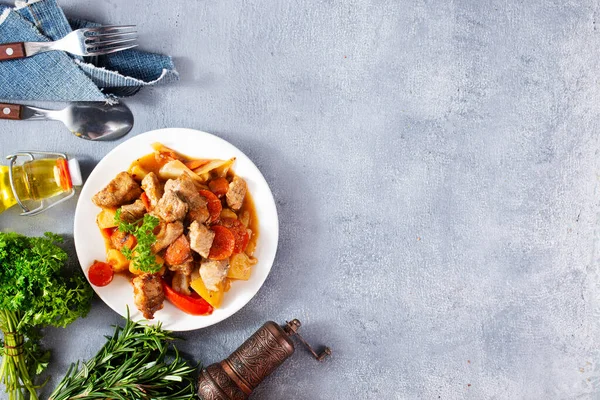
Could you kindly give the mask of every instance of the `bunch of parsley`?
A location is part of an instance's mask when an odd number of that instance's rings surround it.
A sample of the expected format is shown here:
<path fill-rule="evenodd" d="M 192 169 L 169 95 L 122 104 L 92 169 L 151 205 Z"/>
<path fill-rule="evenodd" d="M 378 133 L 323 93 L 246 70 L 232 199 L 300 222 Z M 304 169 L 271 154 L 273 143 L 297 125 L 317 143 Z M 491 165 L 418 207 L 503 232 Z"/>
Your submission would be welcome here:
<path fill-rule="evenodd" d="M 0 233 L 0 328 L 3 333 L 4 340 L 1 344 L 0 353 L 2 360 L 0 368 L 0 379 L 4 384 L 10 400 L 24 400 L 29 392 L 30 399 L 37 399 L 36 389 L 40 387 L 35 385 L 34 378 L 46 368 L 50 353 L 42 351 L 39 345 L 40 334 L 39 329 L 45 326 L 65 327 L 78 318 L 86 315 L 89 310 L 93 291 L 80 273 L 66 277 L 63 269 L 68 257 L 66 252 L 56 245 L 63 240 L 58 236 L 47 232 L 44 237 L 28 237 L 14 233 Z"/>

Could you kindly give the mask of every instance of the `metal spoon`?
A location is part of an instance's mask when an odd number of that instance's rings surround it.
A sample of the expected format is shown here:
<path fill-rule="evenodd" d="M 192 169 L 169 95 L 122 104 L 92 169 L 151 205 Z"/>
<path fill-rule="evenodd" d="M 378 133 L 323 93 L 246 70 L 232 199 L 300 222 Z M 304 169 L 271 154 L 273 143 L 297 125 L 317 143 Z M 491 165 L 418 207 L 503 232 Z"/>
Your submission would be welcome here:
<path fill-rule="evenodd" d="M 133 127 L 134 119 L 130 109 L 124 104 L 109 105 L 102 102 L 76 102 L 61 110 L 50 110 L 24 105 L 0 103 L 0 119 L 19 120 L 55 120 L 63 122 L 72 133 L 78 137 L 89 140 L 98 141 L 116 140 L 127 134 Z"/>

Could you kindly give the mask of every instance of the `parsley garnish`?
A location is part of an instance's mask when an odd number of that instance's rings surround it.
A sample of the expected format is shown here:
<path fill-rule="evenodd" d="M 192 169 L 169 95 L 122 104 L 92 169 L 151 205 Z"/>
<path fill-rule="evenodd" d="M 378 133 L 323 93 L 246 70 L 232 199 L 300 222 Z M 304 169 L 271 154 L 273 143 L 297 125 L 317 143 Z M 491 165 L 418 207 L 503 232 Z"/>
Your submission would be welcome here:
<path fill-rule="evenodd" d="M 152 245 L 157 241 L 153 231 L 159 225 L 159 219 L 149 214 L 145 214 L 143 218 L 137 221 L 130 223 L 121 220 L 121 209 L 116 210 L 115 219 L 115 223 L 117 223 L 119 231 L 133 235 L 137 241 L 137 246 L 132 250 L 125 246 L 120 250 L 124 256 L 133 263 L 135 268 L 144 272 L 155 273 L 159 271 L 162 266 L 156 261 L 156 257 L 152 250 Z"/>
<path fill-rule="evenodd" d="M 28 237 L 15 233 L 0 233 L 0 328 L 3 332 L 4 342 L 0 341 L 0 356 L 2 360 L 0 381 L 5 385 L 9 399 L 25 399 L 28 393 L 30 399 L 37 400 L 36 389 L 40 387 L 34 383 L 34 378 L 45 369 L 51 355 L 40 348 L 41 333 L 39 329 L 46 326 L 64 327 L 88 313 L 93 292 L 81 274 L 65 271 L 68 254 L 56 244 L 63 241 L 59 236 L 47 233 L 44 237 Z"/>

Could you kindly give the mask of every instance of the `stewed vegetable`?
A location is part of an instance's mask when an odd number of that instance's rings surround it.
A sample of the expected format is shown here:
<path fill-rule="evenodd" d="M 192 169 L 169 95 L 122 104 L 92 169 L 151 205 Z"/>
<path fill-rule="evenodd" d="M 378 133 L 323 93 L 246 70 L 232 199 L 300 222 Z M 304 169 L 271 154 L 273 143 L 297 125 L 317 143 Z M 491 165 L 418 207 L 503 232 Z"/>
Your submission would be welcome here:
<path fill-rule="evenodd" d="M 183 311 L 196 315 L 205 315 L 220 307 L 224 294 L 235 280 L 248 280 L 257 261 L 253 256 L 258 236 L 258 223 L 254 206 L 244 179 L 234 173 L 232 167 L 236 158 L 227 160 L 205 159 L 190 159 L 160 144 L 153 144 L 155 152 L 134 161 L 127 172 L 121 172 L 101 191 L 91 199 L 102 209 L 97 218 L 97 223 L 106 240 L 107 262 L 115 273 L 126 273 L 132 281 L 136 305 L 148 319 L 152 319 L 155 312 L 161 309 L 165 298 Z M 107 284 L 110 274 L 102 264 L 95 263 L 89 270 L 91 283 Z"/>

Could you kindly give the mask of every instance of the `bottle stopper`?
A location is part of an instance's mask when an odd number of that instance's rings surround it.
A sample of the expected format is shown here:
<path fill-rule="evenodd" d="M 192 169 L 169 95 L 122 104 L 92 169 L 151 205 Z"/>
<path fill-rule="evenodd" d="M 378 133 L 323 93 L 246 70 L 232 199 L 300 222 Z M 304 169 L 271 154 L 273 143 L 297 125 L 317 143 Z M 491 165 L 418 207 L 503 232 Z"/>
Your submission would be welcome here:
<path fill-rule="evenodd" d="M 322 361 L 332 353 L 330 347 L 325 347 L 322 352 L 318 353 L 304 340 L 298 332 L 301 325 L 299 320 L 295 319 L 287 323 L 283 328 L 272 321 L 268 321 L 225 360 L 211 365 L 201 371 L 198 381 L 198 397 L 203 400 L 246 400 L 260 383 L 273 372 L 288 358 L 294 353 L 295 347 L 291 337 L 295 336 L 310 352 L 318 361 Z"/>

